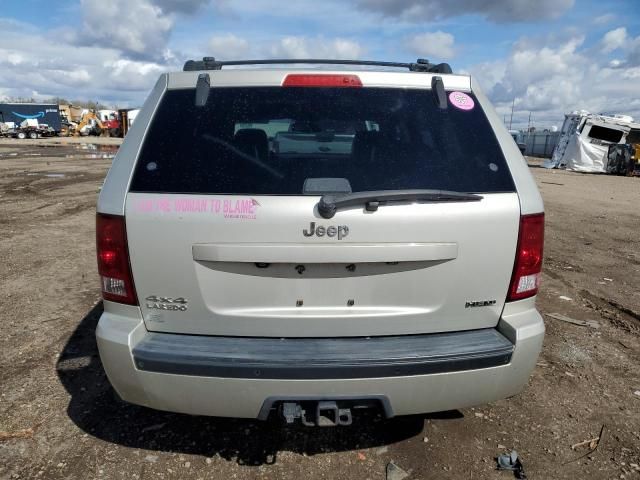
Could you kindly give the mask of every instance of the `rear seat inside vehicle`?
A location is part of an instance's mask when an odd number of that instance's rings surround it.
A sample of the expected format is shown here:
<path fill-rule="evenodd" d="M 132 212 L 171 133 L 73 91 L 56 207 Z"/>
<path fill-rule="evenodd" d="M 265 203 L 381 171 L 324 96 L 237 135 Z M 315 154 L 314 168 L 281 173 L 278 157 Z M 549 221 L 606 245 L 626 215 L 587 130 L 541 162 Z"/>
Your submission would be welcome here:
<path fill-rule="evenodd" d="M 269 156 L 269 144 L 267 135 L 265 131 L 261 129 L 245 128 L 247 129 L 240 129 L 235 133 L 233 141 L 234 145 L 241 151 L 246 154 L 262 161 L 267 161 Z"/>

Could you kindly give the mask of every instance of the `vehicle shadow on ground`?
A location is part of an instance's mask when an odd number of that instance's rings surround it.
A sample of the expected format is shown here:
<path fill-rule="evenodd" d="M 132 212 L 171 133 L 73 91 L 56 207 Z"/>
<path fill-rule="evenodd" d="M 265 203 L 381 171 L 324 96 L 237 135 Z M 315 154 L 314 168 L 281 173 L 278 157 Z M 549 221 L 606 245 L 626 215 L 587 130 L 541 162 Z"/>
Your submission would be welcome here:
<path fill-rule="evenodd" d="M 60 354 L 56 367 L 61 382 L 71 396 L 67 412 L 72 421 L 83 431 L 105 441 L 132 448 L 200 455 L 211 457 L 216 455 L 243 465 L 275 464 L 279 452 L 287 451 L 307 455 L 336 451 L 345 451 L 387 445 L 416 436 L 423 431 L 425 416 L 402 417 L 386 420 L 373 415 L 363 418 L 351 427 L 328 428 L 287 427 L 280 420 L 259 421 L 193 416 L 163 412 L 129 404 L 120 400 L 109 384 L 99 358 L 95 337 L 95 329 L 103 308 L 101 301 L 86 314 Z M 429 416 L 431 418 L 462 418 L 461 412 L 453 411 Z"/>

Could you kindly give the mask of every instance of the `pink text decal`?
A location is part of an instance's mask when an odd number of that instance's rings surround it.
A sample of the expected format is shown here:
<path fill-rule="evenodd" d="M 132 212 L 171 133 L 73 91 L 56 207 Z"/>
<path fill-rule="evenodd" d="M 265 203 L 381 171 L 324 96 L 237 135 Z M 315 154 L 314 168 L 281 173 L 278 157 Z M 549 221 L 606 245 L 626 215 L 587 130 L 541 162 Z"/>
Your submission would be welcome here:
<path fill-rule="evenodd" d="M 453 106 L 459 109 L 464 110 L 470 110 L 474 108 L 475 104 L 473 99 L 467 94 L 462 92 L 454 91 L 449 94 L 449 100 Z"/>
<path fill-rule="evenodd" d="M 252 198 L 241 198 L 237 199 L 229 198 L 222 199 L 218 198 L 171 197 L 158 197 L 150 199 L 137 199 L 134 203 L 133 210 L 138 213 L 189 213 L 217 215 L 232 219 L 256 219 L 256 215 L 257 209 L 260 205 L 258 201 Z"/>

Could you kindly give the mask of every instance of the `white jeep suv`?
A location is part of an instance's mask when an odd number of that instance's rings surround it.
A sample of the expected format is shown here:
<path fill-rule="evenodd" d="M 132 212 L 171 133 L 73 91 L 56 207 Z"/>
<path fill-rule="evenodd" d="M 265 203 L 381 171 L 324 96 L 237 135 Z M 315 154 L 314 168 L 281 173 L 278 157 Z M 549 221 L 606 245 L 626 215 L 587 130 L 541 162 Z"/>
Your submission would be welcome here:
<path fill-rule="evenodd" d="M 349 425 L 360 407 L 378 408 L 386 417 L 463 408 L 514 395 L 525 386 L 543 343 L 544 323 L 535 307 L 542 262 L 544 222 L 543 203 L 530 172 L 510 134 L 472 78 L 452 73 L 448 64 L 305 60 L 216 61 L 208 56 L 201 61 L 187 61 L 184 71 L 161 75 L 114 160 L 99 198 L 97 209 L 97 254 L 105 307 L 96 332 L 101 359 L 111 384 L 124 400 L 157 409 L 192 414 L 266 419 L 271 413 L 307 425 Z"/>

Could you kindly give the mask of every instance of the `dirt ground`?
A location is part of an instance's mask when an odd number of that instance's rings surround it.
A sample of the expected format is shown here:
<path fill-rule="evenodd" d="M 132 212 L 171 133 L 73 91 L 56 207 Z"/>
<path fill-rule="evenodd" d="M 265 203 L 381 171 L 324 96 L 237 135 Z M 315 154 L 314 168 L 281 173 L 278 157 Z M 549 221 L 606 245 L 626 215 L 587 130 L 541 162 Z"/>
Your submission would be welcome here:
<path fill-rule="evenodd" d="M 94 221 L 96 197 L 118 143 L 115 139 L 86 140 L 53 139 L 32 141 L 0 141 L 0 478 L 213 479 L 303 478 L 308 479 L 385 479 L 385 466 L 392 460 L 409 474 L 409 479 L 510 479 L 513 474 L 496 471 L 494 457 L 513 448 L 519 452 L 529 479 L 611 479 L 640 477 L 640 179 L 544 170 L 531 158 L 532 169 L 545 201 L 547 222 L 543 284 L 538 304 L 542 314 L 559 313 L 575 319 L 598 321 L 599 328 L 575 325 L 545 316 L 547 328 L 544 349 L 527 389 L 516 397 L 472 409 L 383 421 L 374 419 L 357 427 L 326 430 L 282 427 L 278 424 L 169 414 L 126 404 L 118 400 L 103 373 L 93 334 L 101 308 L 94 253 Z M 602 429 L 602 437 L 595 451 L 575 444 L 598 437 Z"/>

